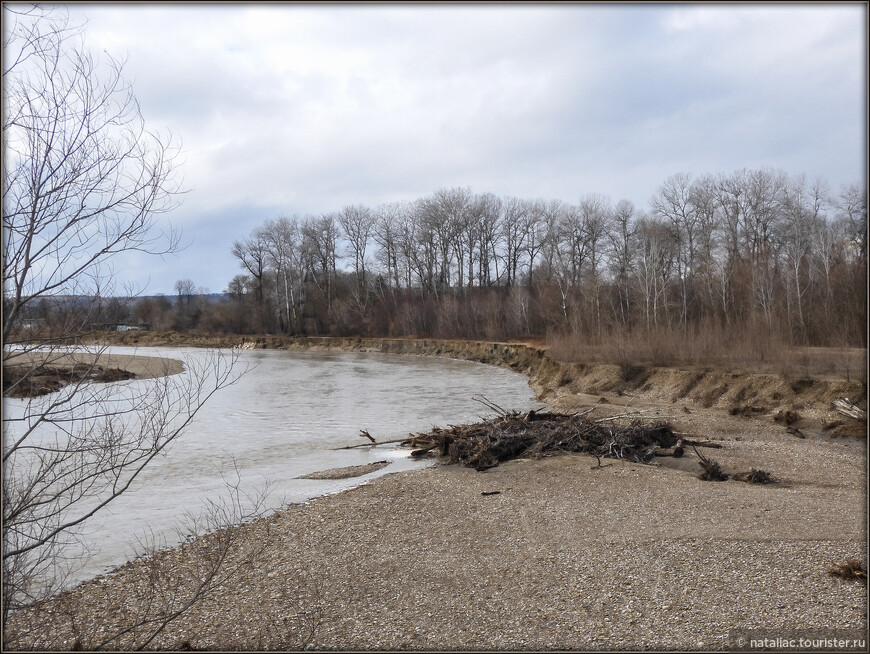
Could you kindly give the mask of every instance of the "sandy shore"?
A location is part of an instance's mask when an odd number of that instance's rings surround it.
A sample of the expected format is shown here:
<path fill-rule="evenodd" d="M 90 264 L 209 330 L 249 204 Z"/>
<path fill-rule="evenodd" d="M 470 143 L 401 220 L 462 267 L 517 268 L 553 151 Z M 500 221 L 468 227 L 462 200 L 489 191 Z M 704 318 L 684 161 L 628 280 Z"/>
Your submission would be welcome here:
<path fill-rule="evenodd" d="M 329 469 L 303 475 L 298 479 L 333 480 L 345 479 L 362 476 L 381 469 L 389 465 L 387 460 L 367 464 Z"/>
<path fill-rule="evenodd" d="M 730 473 L 760 467 L 780 480 L 776 485 L 699 481 L 696 456 L 687 457 L 678 467 L 655 467 L 610 460 L 597 469 L 593 458 L 577 455 L 509 462 L 483 473 L 453 465 L 389 475 L 355 489 L 295 506 L 235 530 L 218 533 L 88 583 L 33 612 L 16 616 L 7 635 L 7 647 L 70 648 L 77 639 L 85 648 L 142 614 L 151 589 L 162 587 L 160 597 L 183 598 L 205 573 L 209 559 L 231 533 L 235 549 L 227 561 L 238 573 L 165 629 L 149 646 L 159 648 L 363 650 L 723 649 L 733 629 L 867 629 L 867 585 L 830 576 L 827 567 L 856 556 L 866 563 L 866 449 L 835 440 L 797 439 L 770 419 L 735 417 L 720 409 L 693 408 L 672 421 L 676 430 L 719 442 L 723 449 L 708 451 Z M 601 404 L 598 416 L 623 409 Z M 111 648 L 128 648 L 133 641 L 116 641 Z"/>
<path fill-rule="evenodd" d="M 81 363 L 92 365 L 96 362 L 104 369 L 117 368 L 133 373 L 139 379 L 171 375 L 181 373 L 184 368 L 183 363 L 179 360 L 167 358 L 137 355 L 126 355 L 88 352 L 68 353 L 57 351 L 48 354 L 38 351 L 31 351 L 23 354 L 14 354 L 4 358 L 4 365 L 14 366 L 23 365 L 31 366 L 36 364 L 53 366 L 60 368 L 70 367 Z"/>

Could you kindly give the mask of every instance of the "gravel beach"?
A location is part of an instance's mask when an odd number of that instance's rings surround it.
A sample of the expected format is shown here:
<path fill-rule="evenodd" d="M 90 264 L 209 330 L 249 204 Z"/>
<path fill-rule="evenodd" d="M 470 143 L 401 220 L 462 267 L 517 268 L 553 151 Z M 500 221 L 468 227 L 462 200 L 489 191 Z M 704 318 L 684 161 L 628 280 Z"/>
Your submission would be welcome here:
<path fill-rule="evenodd" d="M 447 650 L 724 649 L 731 629 L 867 629 L 867 588 L 863 583 L 830 576 L 827 567 L 854 557 L 866 562 L 866 449 L 837 440 L 798 439 L 768 419 L 734 417 L 719 409 L 697 409 L 674 421 L 675 429 L 718 442 L 723 448 L 706 452 L 731 473 L 761 467 L 780 481 L 772 485 L 698 480 L 697 457 L 688 455 L 677 465 L 658 467 L 607 459 L 599 469 L 593 457 L 578 455 L 511 461 L 484 472 L 454 465 L 381 477 L 345 492 L 297 505 L 234 530 L 234 552 L 227 561 L 238 573 L 180 618 L 168 624 L 148 646 L 157 649 L 198 649 Z M 159 568 L 191 585 L 203 574 L 203 553 L 219 548 L 221 531 L 146 561 L 133 562 L 12 621 L 6 645 L 54 649 L 93 645 L 100 636 L 144 613 L 143 603 Z M 595 410 L 604 416 L 622 409 L 604 405 Z M 112 642 L 110 649 L 126 649 L 133 641 Z"/>

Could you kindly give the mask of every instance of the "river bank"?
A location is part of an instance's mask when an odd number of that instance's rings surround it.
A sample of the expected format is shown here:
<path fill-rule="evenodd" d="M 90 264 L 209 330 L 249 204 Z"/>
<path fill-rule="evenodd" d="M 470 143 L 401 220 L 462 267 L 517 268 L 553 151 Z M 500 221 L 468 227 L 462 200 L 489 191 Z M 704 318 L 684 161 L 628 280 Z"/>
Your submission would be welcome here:
<path fill-rule="evenodd" d="M 781 423 L 776 415 L 789 411 L 800 418 L 785 426 L 810 426 L 815 429 L 826 429 L 826 436 L 862 436 L 862 430 L 844 421 L 831 404 L 837 397 L 848 397 L 866 409 L 866 382 L 859 379 L 847 380 L 799 375 L 787 378 L 774 374 L 747 374 L 704 369 L 647 366 L 638 364 L 589 364 L 561 361 L 552 357 L 543 345 L 518 342 L 497 342 L 402 338 L 245 336 L 184 334 L 176 332 L 131 332 L 112 335 L 112 342 L 124 345 L 152 345 L 320 351 L 355 351 L 455 358 L 510 368 L 526 375 L 539 400 L 557 409 L 568 410 L 602 401 L 613 405 L 685 407 L 723 410 L 732 415 L 750 415 Z"/>
<path fill-rule="evenodd" d="M 234 343 L 246 347 L 398 348 L 404 353 L 473 357 L 527 372 L 540 396 L 559 408 L 590 408 L 596 418 L 644 407 L 649 415 L 669 419 L 675 431 L 720 444 L 714 455 L 726 470 L 765 469 L 779 481 L 772 485 L 700 481 L 696 459 L 685 457 L 683 467 L 655 467 L 615 460 L 598 467 L 590 456 L 575 455 L 509 462 L 483 472 L 451 465 L 389 475 L 348 491 L 290 507 L 262 520 L 207 536 L 144 561 L 134 562 L 14 618 L 5 637 L 7 649 L 92 647 L 102 636 L 179 605 L 198 588 L 229 535 L 235 545 L 225 563 L 237 573 L 159 633 L 152 648 L 378 650 L 415 649 L 723 649 L 733 629 L 867 629 L 867 585 L 830 576 L 829 567 L 853 557 L 866 562 L 866 450 L 828 437 L 821 427 L 828 418 L 823 393 L 849 393 L 841 387 L 787 389 L 748 379 L 736 379 L 707 405 L 703 378 L 687 390 L 686 376 L 652 371 L 644 382 L 622 380 L 618 368 L 563 366 L 541 350 L 520 344 L 469 344 L 428 341 L 371 342 L 353 338 L 348 341 Z M 775 403 L 766 411 L 731 412 L 733 402 L 760 403 L 765 397 Z M 775 421 L 776 412 L 789 407 L 803 416 L 791 425 Z M 816 438 L 800 439 L 787 429 L 795 424 L 817 431 Z M 148 623 L 124 636 L 131 639 L 160 624 Z M 126 649 L 138 641 L 118 640 L 110 648 Z"/>

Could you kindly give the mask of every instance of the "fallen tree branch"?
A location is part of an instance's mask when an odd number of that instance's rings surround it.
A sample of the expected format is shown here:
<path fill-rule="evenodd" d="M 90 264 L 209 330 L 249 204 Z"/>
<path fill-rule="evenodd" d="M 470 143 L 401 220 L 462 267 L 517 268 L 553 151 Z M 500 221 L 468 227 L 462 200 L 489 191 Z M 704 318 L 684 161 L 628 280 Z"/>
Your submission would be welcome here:
<path fill-rule="evenodd" d="M 842 414 L 859 420 L 866 421 L 866 412 L 855 405 L 847 398 L 839 398 L 832 403 L 835 409 Z"/>
<path fill-rule="evenodd" d="M 366 447 L 374 447 L 378 445 L 402 443 L 407 443 L 412 439 L 408 437 L 383 441 L 377 441 L 361 443 L 360 444 L 331 448 L 333 451 L 351 449 Z"/>

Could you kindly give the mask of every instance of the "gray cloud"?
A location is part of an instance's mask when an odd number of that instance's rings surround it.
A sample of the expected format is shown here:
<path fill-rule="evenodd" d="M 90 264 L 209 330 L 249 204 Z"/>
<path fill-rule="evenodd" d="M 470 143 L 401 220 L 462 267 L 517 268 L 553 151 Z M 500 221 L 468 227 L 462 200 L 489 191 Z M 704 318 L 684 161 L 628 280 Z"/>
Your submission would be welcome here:
<path fill-rule="evenodd" d="M 506 195 L 575 201 L 589 191 L 631 200 L 643 208 L 662 180 L 680 170 L 697 174 L 765 166 L 827 178 L 833 187 L 865 178 L 866 6 L 856 5 L 713 6 L 695 5 L 313 6 L 311 5 L 70 5 L 73 16 L 88 16 L 87 44 L 128 58 L 128 69 L 149 125 L 169 129 L 184 141 L 186 181 L 193 189 L 174 218 L 194 241 L 185 261 L 208 251 L 209 267 L 183 269 L 171 262 L 151 278 L 154 290 L 170 290 L 176 278 L 186 277 L 217 291 L 237 272 L 226 245 L 268 217 L 335 210 L 348 203 L 370 204 L 419 197 L 439 187 L 459 185 Z"/>

